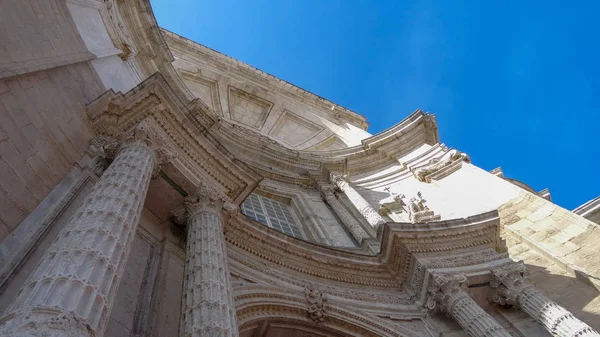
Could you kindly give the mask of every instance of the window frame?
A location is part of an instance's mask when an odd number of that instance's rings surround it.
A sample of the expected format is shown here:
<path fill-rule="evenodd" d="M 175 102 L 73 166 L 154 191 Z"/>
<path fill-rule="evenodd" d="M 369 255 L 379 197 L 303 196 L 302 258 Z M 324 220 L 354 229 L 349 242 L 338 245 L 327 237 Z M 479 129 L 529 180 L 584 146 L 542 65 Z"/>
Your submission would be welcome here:
<path fill-rule="evenodd" d="M 251 193 L 242 204 L 240 208 L 243 214 L 250 218 L 284 234 L 306 241 L 306 234 L 304 233 L 302 224 L 298 219 L 291 206 L 274 199 L 263 196 L 255 193 Z"/>

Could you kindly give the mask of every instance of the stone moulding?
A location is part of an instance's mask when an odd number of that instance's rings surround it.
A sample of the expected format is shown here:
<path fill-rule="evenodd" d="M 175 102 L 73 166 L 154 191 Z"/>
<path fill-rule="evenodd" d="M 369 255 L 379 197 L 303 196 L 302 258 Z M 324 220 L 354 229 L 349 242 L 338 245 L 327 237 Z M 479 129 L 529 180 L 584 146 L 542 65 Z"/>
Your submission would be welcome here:
<path fill-rule="evenodd" d="M 447 152 L 439 158 L 431 159 L 427 165 L 412 169 L 412 172 L 415 178 L 420 181 L 429 183 L 433 180 L 438 180 L 443 178 L 458 170 L 462 165 L 463 162 L 470 163 L 470 157 L 465 154 L 454 149 Z"/>
<path fill-rule="evenodd" d="M 172 163 L 195 185 L 206 177 L 222 186 L 228 197 L 240 203 L 258 182 L 259 178 L 252 172 L 244 169 L 232 161 L 231 155 L 224 149 L 215 147 L 207 138 L 202 135 L 201 131 L 190 122 L 193 118 L 188 106 L 184 105 L 174 93 L 172 89 L 160 73 L 156 73 L 126 94 L 114 93 L 111 89 L 92 102 L 87 107 L 87 112 L 91 122 L 97 134 L 101 137 L 115 138 L 119 135 L 130 130 L 143 121 L 151 126 L 155 131 L 156 136 L 160 136 L 165 145 L 172 149 L 176 158 Z"/>
<path fill-rule="evenodd" d="M 305 294 L 300 291 L 286 291 L 272 286 L 256 285 L 250 285 L 234 289 L 234 296 L 240 333 L 244 332 L 253 323 L 269 319 L 290 321 L 311 326 L 316 325 L 307 314 Z M 327 301 L 326 305 L 328 314 L 327 319 L 319 325 L 329 331 L 344 335 L 357 336 L 396 336 L 415 337 L 424 335 L 419 331 L 414 331 L 401 325 L 358 310 L 349 311 L 342 306 Z"/>
<path fill-rule="evenodd" d="M 389 223 L 385 225 L 382 241 L 382 252 L 374 256 L 345 252 L 311 243 L 287 236 L 248 219 L 239 214 L 228 221 L 225 235 L 229 250 L 229 257 L 232 262 L 260 272 L 251 274 L 253 279 L 262 279 L 268 283 L 275 279 L 300 287 L 304 284 L 333 282 L 340 287 L 346 285 L 375 287 L 381 290 L 388 289 L 394 293 L 399 289 L 410 289 L 414 295 L 403 300 L 395 299 L 383 300 L 373 295 L 335 291 L 323 288 L 323 291 L 335 297 L 355 298 L 364 301 L 377 301 L 404 304 L 410 304 L 419 299 L 423 284 L 424 272 L 429 266 L 425 262 L 423 272 L 414 272 L 415 256 L 424 257 L 462 255 L 471 250 L 479 253 L 483 250 L 490 253 L 483 255 L 481 259 L 471 258 L 447 258 L 442 267 L 451 268 L 455 266 L 475 266 L 499 259 L 507 258 L 505 254 L 495 253 L 501 251 L 503 244 L 499 237 L 499 219 L 496 211 L 492 211 L 467 218 L 419 224 L 403 223 Z M 281 272 L 269 272 L 278 268 Z"/>

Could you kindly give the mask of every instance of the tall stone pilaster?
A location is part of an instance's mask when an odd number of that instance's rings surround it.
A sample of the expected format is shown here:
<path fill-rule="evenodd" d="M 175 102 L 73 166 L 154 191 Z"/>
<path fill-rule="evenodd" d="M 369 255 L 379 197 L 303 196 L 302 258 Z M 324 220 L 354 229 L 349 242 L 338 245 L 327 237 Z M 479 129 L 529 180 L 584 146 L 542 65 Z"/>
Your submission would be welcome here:
<path fill-rule="evenodd" d="M 186 278 L 184 286 L 185 296 L 185 304 L 182 326 L 185 337 L 222 337 L 239 336 L 234 305 L 223 230 L 223 225 L 221 214 L 224 203 L 222 196 L 207 185 L 201 183 L 195 193 L 187 198 L 185 203 L 188 231 L 187 241 Z"/>
<path fill-rule="evenodd" d="M 499 337 L 511 337 L 511 335 L 501 326 L 473 300 L 466 290 L 468 286 L 468 278 L 464 275 L 454 275 L 450 276 L 440 275 L 434 275 L 432 281 L 432 285 L 429 290 L 429 296 L 426 305 L 429 310 L 437 309 L 448 314 L 462 327 L 469 336 L 476 337 L 482 336 Z"/>
<path fill-rule="evenodd" d="M 102 336 L 107 323 L 116 292 L 119 285 L 141 214 L 151 177 L 158 169 L 159 155 L 149 138 L 144 126 L 140 126 L 133 134 L 122 137 L 118 147 L 112 147 L 117 155 L 71 219 L 48 250 L 21 290 L 15 301 L 0 320 L 0 336 L 28 336 L 63 337 Z"/>
<path fill-rule="evenodd" d="M 502 305 L 509 305 L 520 308 L 543 325 L 552 336 L 563 337 L 586 336 L 595 336 L 600 337 L 600 334 L 583 322 L 575 317 L 568 311 L 554 302 L 532 285 L 525 280 L 523 276 L 526 269 L 524 263 L 520 262 L 492 270 L 492 274 L 493 278 L 490 284 L 493 290 L 491 297 L 493 301 Z"/>
<path fill-rule="evenodd" d="M 339 190 L 346 194 L 351 203 L 355 206 L 360 213 L 367 221 L 372 227 L 377 228 L 385 224 L 385 221 L 381 215 L 372 207 L 368 201 L 361 196 L 359 192 L 349 185 L 341 175 L 332 175 L 331 180 Z"/>
<path fill-rule="evenodd" d="M 323 196 L 327 202 L 355 239 L 359 244 L 362 244 L 362 240 L 370 238 L 367 233 L 354 217 L 348 212 L 334 194 L 332 188 L 324 188 L 322 191 Z"/>

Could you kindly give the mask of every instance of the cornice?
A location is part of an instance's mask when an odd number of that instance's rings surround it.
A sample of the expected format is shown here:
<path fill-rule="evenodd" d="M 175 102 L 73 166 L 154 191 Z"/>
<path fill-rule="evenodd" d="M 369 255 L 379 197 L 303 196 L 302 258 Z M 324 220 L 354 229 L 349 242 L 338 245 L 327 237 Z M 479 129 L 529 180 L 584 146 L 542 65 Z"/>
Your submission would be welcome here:
<path fill-rule="evenodd" d="M 160 29 L 169 46 L 178 52 L 184 54 L 188 54 L 193 58 L 202 55 L 202 57 L 209 60 L 214 67 L 221 69 L 227 69 L 228 72 L 237 73 L 257 83 L 261 83 L 270 88 L 273 88 L 283 94 L 307 103 L 334 119 L 343 119 L 355 126 L 366 131 L 369 125 L 365 117 L 317 95 L 240 61 L 163 28 Z"/>
<path fill-rule="evenodd" d="M 224 146 L 241 161 L 245 161 L 249 157 L 254 158 L 256 162 L 261 163 L 268 159 L 274 162 L 271 166 L 276 173 L 269 175 L 272 179 L 289 182 L 297 180 L 297 177 L 285 177 L 285 172 L 293 172 L 304 175 L 321 170 L 329 163 L 340 163 L 346 167 L 340 171 L 351 175 L 369 170 L 375 170 L 386 165 L 423 144 L 434 144 L 439 141 L 435 120 L 433 116 L 418 110 L 396 125 L 378 134 L 363 140 L 361 145 L 334 151 L 294 151 L 264 136 L 260 137 L 248 136 L 252 131 L 242 126 L 232 129 L 204 104 L 193 96 L 172 64 L 174 60 L 170 47 L 186 52 L 190 51 L 203 53 L 206 57 L 232 71 L 243 69 L 244 74 L 258 80 L 268 80 L 283 91 L 301 97 L 303 101 L 309 101 L 328 112 L 334 106 L 333 116 L 337 118 L 341 117 L 366 130 L 367 125 L 364 117 L 324 99 L 243 63 L 170 32 L 160 29 L 153 14 L 149 0 L 133 0 L 124 2 L 109 1 L 113 15 L 107 15 L 107 20 L 119 20 L 112 23 L 114 35 L 117 42 L 134 44 L 131 48 L 134 52 L 129 56 L 141 78 L 149 77 L 159 70 L 183 105 L 190 105 L 189 109 L 195 117 L 191 122 L 200 130 L 207 129 L 205 137 L 212 140 L 216 147 Z"/>
<path fill-rule="evenodd" d="M 361 295 L 361 291 L 350 291 L 351 288 L 367 286 L 361 289 L 388 289 L 394 292 L 407 287 L 413 293 L 418 293 L 420 289 L 412 289 L 415 282 L 422 285 L 424 274 L 416 275 L 414 270 L 417 257 L 425 266 L 466 267 L 478 265 L 491 259 L 505 258 L 503 243 L 499 236 L 499 218 L 496 210 L 463 219 L 440 221 L 423 224 L 401 223 L 389 223 L 385 225 L 382 240 L 382 253 L 372 256 L 345 251 L 300 240 L 280 233 L 239 214 L 229 220 L 225 235 L 232 261 L 251 270 L 260 272 L 257 277 L 275 278 L 300 287 L 308 283 L 317 283 L 329 285 L 336 296 L 364 301 L 374 300 L 383 303 L 394 303 L 398 305 L 407 305 L 414 302 L 418 297 L 405 296 L 396 298 L 386 295 L 382 298 L 375 294 Z M 479 258 L 449 259 L 448 256 L 457 255 L 468 256 L 470 251 L 482 252 L 487 251 Z M 421 279 L 406 285 L 408 280 L 416 277 Z M 338 289 L 349 288 L 343 292 Z"/>
<path fill-rule="evenodd" d="M 193 125 L 198 123 L 192 113 L 174 92 L 161 73 L 156 73 L 126 94 L 116 93 L 110 90 L 92 102 L 87 107 L 87 112 L 91 123 L 95 130 L 97 135 L 107 137 L 115 137 L 121 133 L 129 131 L 143 121 L 152 123 L 176 154 L 173 165 L 195 185 L 205 177 L 220 186 L 232 201 L 241 202 L 260 181 L 260 177 L 253 172 L 235 162 L 231 154 L 224 149 L 216 146 L 208 139 Z"/>

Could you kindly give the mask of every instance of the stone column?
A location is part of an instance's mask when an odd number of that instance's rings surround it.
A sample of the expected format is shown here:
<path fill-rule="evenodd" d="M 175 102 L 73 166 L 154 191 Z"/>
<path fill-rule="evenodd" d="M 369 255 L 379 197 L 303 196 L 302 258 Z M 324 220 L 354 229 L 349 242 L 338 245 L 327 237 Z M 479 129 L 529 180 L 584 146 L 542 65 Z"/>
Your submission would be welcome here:
<path fill-rule="evenodd" d="M 501 326 L 472 299 L 466 290 L 468 286 L 468 278 L 464 275 L 454 275 L 450 276 L 442 275 L 434 275 L 432 281 L 432 285 L 429 290 L 429 296 L 425 306 L 431 310 L 436 309 L 446 313 L 456 320 L 469 336 L 476 337 L 482 336 L 499 337 L 511 337 L 511 335 Z"/>
<path fill-rule="evenodd" d="M 334 194 L 332 188 L 324 188 L 322 191 L 323 196 L 328 204 L 330 205 L 333 210 L 353 236 L 360 245 L 364 239 L 368 239 L 370 237 L 367 233 L 354 217 L 349 213 L 341 202 L 337 198 Z"/>
<path fill-rule="evenodd" d="M 491 296 L 491 300 L 502 305 L 509 305 L 520 308 L 543 325 L 552 336 L 563 337 L 586 336 L 595 336 L 600 337 L 600 334 L 583 322 L 575 317 L 568 311 L 551 300 L 540 291 L 524 279 L 525 266 L 522 261 L 517 263 L 511 264 L 491 271 L 493 278 L 490 284 L 493 290 Z"/>
<path fill-rule="evenodd" d="M 108 320 L 111 308 L 128 256 L 142 210 L 151 177 L 158 169 L 158 152 L 154 150 L 144 127 L 139 127 L 121 143 L 120 148 L 113 147 L 117 154 L 114 160 L 103 174 L 85 200 L 48 250 L 21 290 L 15 301 L 0 320 L 0 336 L 28 336 L 63 337 L 102 336 Z"/>
<path fill-rule="evenodd" d="M 346 194 L 346 195 L 350 201 L 367 221 L 370 225 L 376 229 L 385 224 L 386 221 L 383 218 L 369 203 L 369 202 L 362 197 L 359 192 L 349 185 L 341 175 L 332 175 L 332 181 L 339 190 Z"/>
<path fill-rule="evenodd" d="M 205 184 L 200 184 L 195 193 L 187 198 L 185 202 L 188 232 L 187 241 L 186 278 L 184 285 L 185 294 L 182 326 L 185 337 L 222 337 L 239 336 L 228 266 L 221 214 L 224 203 L 222 196 L 217 192 Z"/>

